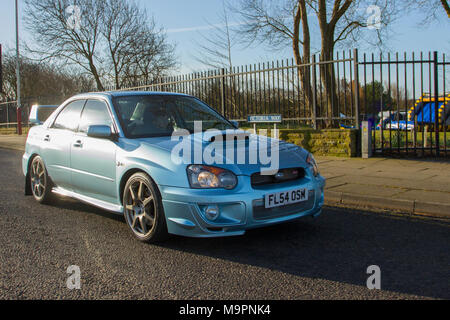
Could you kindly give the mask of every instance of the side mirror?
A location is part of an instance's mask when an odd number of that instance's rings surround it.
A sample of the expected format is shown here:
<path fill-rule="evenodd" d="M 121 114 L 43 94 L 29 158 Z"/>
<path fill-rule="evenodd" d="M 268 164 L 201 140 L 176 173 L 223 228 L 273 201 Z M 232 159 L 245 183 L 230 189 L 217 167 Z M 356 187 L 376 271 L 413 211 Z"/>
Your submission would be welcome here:
<path fill-rule="evenodd" d="M 232 120 L 234 121 L 230 121 L 233 125 L 234 126 L 238 129 L 239 127 L 239 122 L 237 121 Z"/>
<path fill-rule="evenodd" d="M 92 125 L 88 127 L 87 136 L 95 138 L 98 138 L 109 139 L 113 137 L 113 134 L 111 130 L 110 126 L 102 125 Z"/>

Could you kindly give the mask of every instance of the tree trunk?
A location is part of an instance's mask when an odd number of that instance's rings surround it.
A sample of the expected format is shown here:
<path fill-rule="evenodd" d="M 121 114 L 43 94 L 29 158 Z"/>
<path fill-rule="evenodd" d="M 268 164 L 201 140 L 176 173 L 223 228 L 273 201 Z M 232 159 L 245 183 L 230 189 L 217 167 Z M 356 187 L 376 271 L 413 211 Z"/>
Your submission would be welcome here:
<path fill-rule="evenodd" d="M 324 88 L 325 98 L 326 96 L 326 102 L 324 110 L 328 119 L 326 122 L 326 127 L 331 127 L 338 122 L 332 118 L 339 118 L 339 110 L 337 102 L 336 83 L 336 79 L 334 67 L 334 62 L 323 64 L 320 67 L 321 81 Z M 321 61 L 333 61 L 334 51 L 334 42 L 333 33 L 326 32 L 326 33 L 322 35 Z"/>
<path fill-rule="evenodd" d="M 302 0 L 298 2 L 298 6 L 294 20 L 294 27 L 293 48 L 295 60 L 297 65 L 309 64 L 310 62 L 311 49 L 310 44 L 310 35 L 307 12 L 306 9 L 306 1 Z M 305 99 L 305 104 L 309 106 L 310 114 L 312 116 L 312 101 L 311 74 L 311 66 L 306 66 L 304 67 L 299 67 L 298 72 L 300 79 L 301 86 Z M 303 49 L 303 55 L 300 54 L 300 22 L 302 25 L 303 41 L 302 45 Z"/>
<path fill-rule="evenodd" d="M 449 18 L 450 18 L 450 6 L 448 2 L 446 1 L 448 0 L 441 0 L 442 5 L 444 8 Z"/>
<path fill-rule="evenodd" d="M 114 65 L 115 79 L 115 86 L 116 88 L 114 89 L 118 90 L 121 89 L 120 82 L 120 75 L 118 69 L 117 64 L 115 60 L 113 60 Z"/>
<path fill-rule="evenodd" d="M 105 91 L 105 90 L 101 82 L 100 77 L 94 63 L 92 59 L 89 59 L 89 65 L 92 75 L 93 75 L 96 82 L 97 88 L 97 90 L 101 91 Z"/>

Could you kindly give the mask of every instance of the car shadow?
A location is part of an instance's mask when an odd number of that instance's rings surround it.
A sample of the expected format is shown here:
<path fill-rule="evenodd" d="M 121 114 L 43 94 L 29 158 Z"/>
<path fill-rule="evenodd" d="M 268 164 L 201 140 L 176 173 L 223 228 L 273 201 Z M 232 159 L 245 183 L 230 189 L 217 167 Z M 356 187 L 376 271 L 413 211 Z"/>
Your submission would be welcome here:
<path fill-rule="evenodd" d="M 240 237 L 200 239 L 174 237 L 159 246 L 225 260 L 279 271 L 301 277 L 316 278 L 352 284 L 365 287 L 369 276 L 366 269 L 373 264 L 381 268 L 381 286 L 382 290 L 429 297 L 449 299 L 450 295 L 450 224 L 430 222 L 414 219 L 387 216 L 380 214 L 325 207 L 323 215 L 316 220 L 306 219 L 286 224 L 248 231 L 245 235 Z"/>

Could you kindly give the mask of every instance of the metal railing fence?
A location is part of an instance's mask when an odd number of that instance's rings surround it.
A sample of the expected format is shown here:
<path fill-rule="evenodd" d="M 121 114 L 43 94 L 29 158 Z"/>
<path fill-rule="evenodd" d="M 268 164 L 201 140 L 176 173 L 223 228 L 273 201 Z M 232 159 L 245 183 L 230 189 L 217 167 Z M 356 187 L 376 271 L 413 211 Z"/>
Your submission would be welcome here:
<path fill-rule="evenodd" d="M 240 121 L 242 126 L 247 126 L 247 115 L 281 114 L 283 119 L 281 127 L 294 128 L 305 127 L 317 129 L 324 128 L 360 128 L 360 121 L 366 120 L 372 123 L 372 143 L 373 151 L 380 154 L 403 153 L 410 155 L 449 155 L 450 138 L 447 132 L 450 125 L 450 90 L 448 62 L 445 55 L 440 55 L 436 52 L 414 54 L 360 54 L 356 50 L 337 52 L 332 61 L 323 61 L 319 55 L 313 55 L 308 63 L 297 65 L 293 59 L 286 59 L 159 78 L 149 83 L 128 83 L 125 88 L 106 87 L 107 91 L 118 91 L 122 90 L 176 92 L 190 94 L 203 100 L 229 119 Z M 16 102 L 0 103 L 0 127 L 11 126 L 16 120 Z M 26 126 L 31 105 L 41 100 L 28 98 L 23 100 L 23 117 Z M 53 100 L 57 97 L 46 97 Z"/>

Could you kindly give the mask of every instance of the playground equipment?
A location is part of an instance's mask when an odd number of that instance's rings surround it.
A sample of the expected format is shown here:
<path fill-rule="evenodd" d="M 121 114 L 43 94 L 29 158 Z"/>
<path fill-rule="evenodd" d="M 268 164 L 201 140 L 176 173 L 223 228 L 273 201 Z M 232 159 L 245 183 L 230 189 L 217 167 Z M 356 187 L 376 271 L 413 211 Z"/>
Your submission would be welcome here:
<path fill-rule="evenodd" d="M 435 124 L 435 98 L 429 94 L 424 94 L 421 98 L 417 100 L 414 106 L 409 109 L 408 114 L 408 121 L 417 121 L 418 126 L 424 126 L 426 125 L 431 126 Z M 438 122 L 440 126 L 450 126 L 450 94 L 442 96 L 438 96 Z"/>

